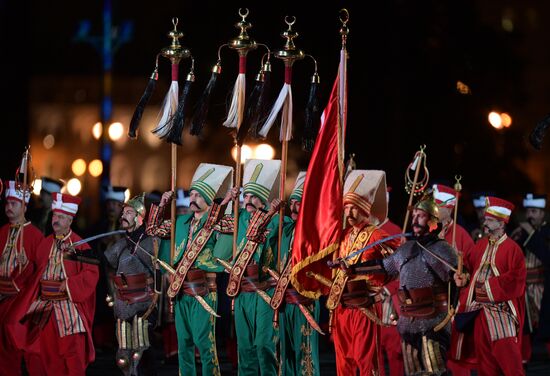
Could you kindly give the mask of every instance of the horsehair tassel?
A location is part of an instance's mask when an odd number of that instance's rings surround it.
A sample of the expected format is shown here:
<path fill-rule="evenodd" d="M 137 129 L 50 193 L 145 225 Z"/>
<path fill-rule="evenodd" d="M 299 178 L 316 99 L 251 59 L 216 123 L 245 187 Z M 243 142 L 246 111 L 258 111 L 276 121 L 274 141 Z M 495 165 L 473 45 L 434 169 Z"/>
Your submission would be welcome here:
<path fill-rule="evenodd" d="M 137 138 L 137 132 L 145 107 L 150 99 L 153 93 L 157 83 L 158 79 L 158 66 L 156 66 L 149 80 L 144 93 L 140 99 L 133 114 L 128 132 L 128 136 L 133 139 Z"/>
<path fill-rule="evenodd" d="M 170 88 L 163 101 L 158 117 L 159 119 L 156 128 L 151 131 L 162 139 L 166 138 L 172 127 L 172 123 L 173 117 L 178 105 L 178 98 L 179 86 L 177 80 L 172 80 Z"/>
<path fill-rule="evenodd" d="M 266 121 L 258 133 L 260 136 L 265 138 L 273 125 L 279 113 L 282 111 L 281 122 L 281 129 L 280 140 L 289 140 L 292 133 L 292 92 L 291 88 L 292 66 L 285 66 L 285 82 L 272 109 L 271 110 Z"/>
<path fill-rule="evenodd" d="M 245 104 L 246 86 L 246 56 L 239 56 L 239 72 L 234 86 L 232 98 L 230 106 L 227 117 L 223 124 L 225 127 L 232 128 L 239 128 L 242 122 L 243 117 L 244 113 Z"/>
<path fill-rule="evenodd" d="M 190 135 L 200 136 L 205 125 L 207 116 L 208 116 L 210 100 L 218 78 L 221 72 L 221 66 L 219 60 L 215 66 L 212 69 L 211 75 L 207 85 L 202 94 L 196 106 L 196 109 L 192 120 L 192 124 L 190 130 Z"/>
<path fill-rule="evenodd" d="M 182 135 L 185 123 L 186 109 L 190 91 L 195 78 L 193 71 L 192 69 L 187 76 L 177 108 L 172 120 L 172 125 L 166 137 L 167 142 L 182 146 Z"/>
<path fill-rule="evenodd" d="M 269 63 L 266 63 L 262 69 L 258 74 L 256 78 L 256 82 L 252 92 L 249 97 L 248 104 L 243 123 L 239 129 L 237 136 L 237 143 L 242 146 L 247 135 L 251 134 L 253 138 L 259 138 L 258 129 L 260 124 L 267 116 L 269 108 L 268 104 L 270 95 L 271 81 L 271 68 Z"/>
<path fill-rule="evenodd" d="M 320 110 L 319 85 L 320 83 L 318 74 L 316 71 L 312 78 L 308 99 L 305 110 L 305 122 L 302 140 L 302 147 L 304 151 L 311 152 L 313 149 L 319 128 L 320 122 Z"/>

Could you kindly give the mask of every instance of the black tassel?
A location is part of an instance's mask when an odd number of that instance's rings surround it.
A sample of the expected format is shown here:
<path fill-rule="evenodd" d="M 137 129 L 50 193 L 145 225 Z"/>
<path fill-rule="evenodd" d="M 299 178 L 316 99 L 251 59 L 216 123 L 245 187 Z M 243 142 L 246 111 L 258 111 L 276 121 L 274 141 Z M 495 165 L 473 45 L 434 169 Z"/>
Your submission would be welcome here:
<path fill-rule="evenodd" d="M 192 121 L 192 124 L 190 130 L 190 134 L 195 136 L 199 136 L 202 132 L 206 121 L 209 109 L 210 99 L 216 84 L 218 78 L 221 72 L 221 66 L 217 63 L 213 68 L 209 81 L 198 102 L 196 108 Z"/>
<path fill-rule="evenodd" d="M 158 78 L 158 67 L 155 68 L 149 80 L 144 93 L 140 99 L 132 117 L 128 133 L 129 137 L 134 139 L 137 138 L 137 132 L 145 107 L 150 99 L 156 86 Z"/>
<path fill-rule="evenodd" d="M 186 106 L 191 88 L 194 81 L 194 75 L 191 71 L 187 77 L 180 97 L 177 109 L 171 121 L 171 128 L 169 132 L 166 137 L 166 141 L 173 144 L 182 145 L 182 133 L 184 128 L 185 122 L 186 110 Z"/>
<path fill-rule="evenodd" d="M 319 83 L 320 83 L 318 74 L 316 72 L 313 77 L 305 110 L 305 122 L 302 140 L 302 149 L 307 152 L 311 152 L 313 149 L 319 128 L 320 122 L 320 112 Z"/>
<path fill-rule="evenodd" d="M 243 121 L 243 123 L 239 129 L 237 136 L 237 144 L 241 146 L 249 133 L 255 139 L 261 138 L 258 134 L 261 124 L 268 115 L 270 108 L 268 104 L 270 96 L 270 92 L 271 84 L 270 79 L 271 69 L 269 63 L 266 63 L 263 69 L 257 76 L 255 85 L 248 100 L 248 104 Z"/>
<path fill-rule="evenodd" d="M 547 131 L 550 127 L 550 113 L 544 119 L 537 124 L 529 136 L 529 140 L 532 146 L 537 150 L 541 150 L 542 146 L 543 139 Z"/>

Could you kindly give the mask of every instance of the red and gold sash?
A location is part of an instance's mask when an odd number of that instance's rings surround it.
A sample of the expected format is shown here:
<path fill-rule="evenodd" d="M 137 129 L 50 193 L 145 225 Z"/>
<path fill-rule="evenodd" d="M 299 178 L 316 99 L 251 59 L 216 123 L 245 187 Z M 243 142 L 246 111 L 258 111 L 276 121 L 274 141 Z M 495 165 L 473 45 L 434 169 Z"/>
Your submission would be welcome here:
<path fill-rule="evenodd" d="M 262 243 L 266 241 L 265 232 L 265 228 L 275 213 L 273 212 L 264 212 L 260 210 L 256 210 L 251 219 L 246 234 L 246 242 L 243 249 L 237 258 L 230 272 L 228 285 L 226 291 L 228 296 L 233 297 L 237 295 L 240 289 L 241 282 L 246 269 L 258 247 Z"/>
<path fill-rule="evenodd" d="M 173 280 L 168 288 L 167 295 L 171 298 L 177 296 L 189 271 L 197 258 L 205 246 L 210 237 L 214 231 L 213 225 L 219 220 L 220 216 L 223 212 L 222 207 L 214 203 L 209 213 L 208 219 L 203 227 L 192 241 L 187 252 L 186 251 L 173 277 Z"/>
<path fill-rule="evenodd" d="M 327 299 L 326 307 L 330 310 L 335 310 L 339 303 L 349 276 L 342 270 L 338 268 Z M 375 227 L 369 226 L 360 231 L 348 253 L 349 254 L 367 245 L 374 231 Z M 349 265 L 355 264 L 362 254 L 358 254 L 347 261 Z"/>
<path fill-rule="evenodd" d="M 275 311 L 279 308 L 283 301 L 285 296 L 286 291 L 290 282 L 290 274 L 292 270 L 292 263 L 290 257 L 289 260 L 279 279 L 275 288 L 273 297 L 272 297 L 270 305 Z"/>

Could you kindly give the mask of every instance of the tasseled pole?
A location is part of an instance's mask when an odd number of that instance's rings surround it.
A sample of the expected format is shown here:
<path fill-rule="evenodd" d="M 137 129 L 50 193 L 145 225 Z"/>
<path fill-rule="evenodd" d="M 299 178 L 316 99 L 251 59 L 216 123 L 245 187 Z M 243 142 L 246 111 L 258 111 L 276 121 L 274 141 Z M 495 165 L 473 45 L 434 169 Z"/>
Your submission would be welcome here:
<path fill-rule="evenodd" d="M 190 130 L 191 135 L 199 136 L 202 132 L 208 115 L 210 100 L 218 78 L 221 73 L 221 65 L 219 60 L 214 66 L 209 80 L 207 85 L 200 98 L 198 103 L 192 120 L 192 124 Z"/>
<path fill-rule="evenodd" d="M 157 63 L 153 72 L 149 80 L 144 93 L 140 99 L 133 114 L 130 124 L 128 134 L 129 137 L 134 139 L 137 138 L 137 132 L 145 107 L 150 99 L 153 93 L 157 83 L 158 79 L 158 57 L 157 59 Z"/>
<path fill-rule="evenodd" d="M 177 144 L 171 144 L 171 179 L 170 188 L 172 192 L 176 192 L 177 176 Z M 174 261 L 175 253 L 175 231 L 170 231 L 170 259 L 172 266 Z M 173 226 L 175 226 L 176 220 L 176 200 L 171 200 L 171 222 Z M 176 82 L 176 87 L 177 89 L 178 75 L 178 64 L 173 62 L 172 65 L 172 83 Z M 177 101 L 177 90 L 176 92 L 176 103 Z"/>
<path fill-rule="evenodd" d="M 287 61 L 285 64 L 285 81 L 284 86 L 288 86 L 288 96 L 287 96 L 282 110 L 280 140 L 282 144 L 281 159 L 280 185 L 279 198 L 281 201 L 285 201 L 285 191 L 288 150 L 288 142 L 292 137 L 292 93 L 291 89 L 292 75 L 292 65 L 293 61 Z M 278 269 L 280 268 L 281 260 L 281 252 L 283 229 L 285 206 L 281 205 L 279 213 L 278 241 L 277 264 Z"/>
<path fill-rule="evenodd" d="M 179 101 L 177 109 L 171 121 L 171 125 L 170 130 L 166 136 L 166 141 L 173 144 L 182 145 L 182 134 L 185 123 L 186 114 L 189 95 L 192 85 L 195 79 L 193 69 L 192 67 L 187 76 Z"/>

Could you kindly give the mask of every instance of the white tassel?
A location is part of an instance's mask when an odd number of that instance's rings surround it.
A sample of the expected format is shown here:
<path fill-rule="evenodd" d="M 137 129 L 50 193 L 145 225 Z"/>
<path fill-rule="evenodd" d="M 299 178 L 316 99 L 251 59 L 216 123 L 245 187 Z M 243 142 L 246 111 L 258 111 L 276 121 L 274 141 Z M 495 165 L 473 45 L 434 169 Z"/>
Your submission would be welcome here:
<path fill-rule="evenodd" d="M 174 115 L 177 109 L 178 103 L 178 96 L 179 88 L 178 81 L 172 81 L 168 92 L 164 99 L 162 104 L 161 109 L 157 117 L 158 121 L 157 126 L 151 131 L 154 133 L 160 138 L 166 137 L 169 132 L 171 128 L 173 115 Z"/>
<path fill-rule="evenodd" d="M 222 125 L 229 128 L 234 128 L 238 129 L 242 122 L 244 113 L 245 105 L 246 81 L 246 76 L 244 73 L 240 73 L 237 78 L 234 87 L 230 108 L 226 119 Z"/>
<path fill-rule="evenodd" d="M 280 141 L 289 141 L 292 139 L 293 127 L 293 116 L 292 118 L 293 110 L 293 105 L 291 85 L 288 85 L 288 94 L 284 102 L 281 116 L 280 137 Z"/>
<path fill-rule="evenodd" d="M 281 122 L 281 140 L 290 140 L 292 135 L 292 96 L 291 85 L 285 83 L 282 88 L 276 101 L 266 121 L 259 131 L 259 135 L 265 138 L 273 125 L 282 108 L 283 112 Z M 286 127 L 286 132 L 283 133 Z"/>

